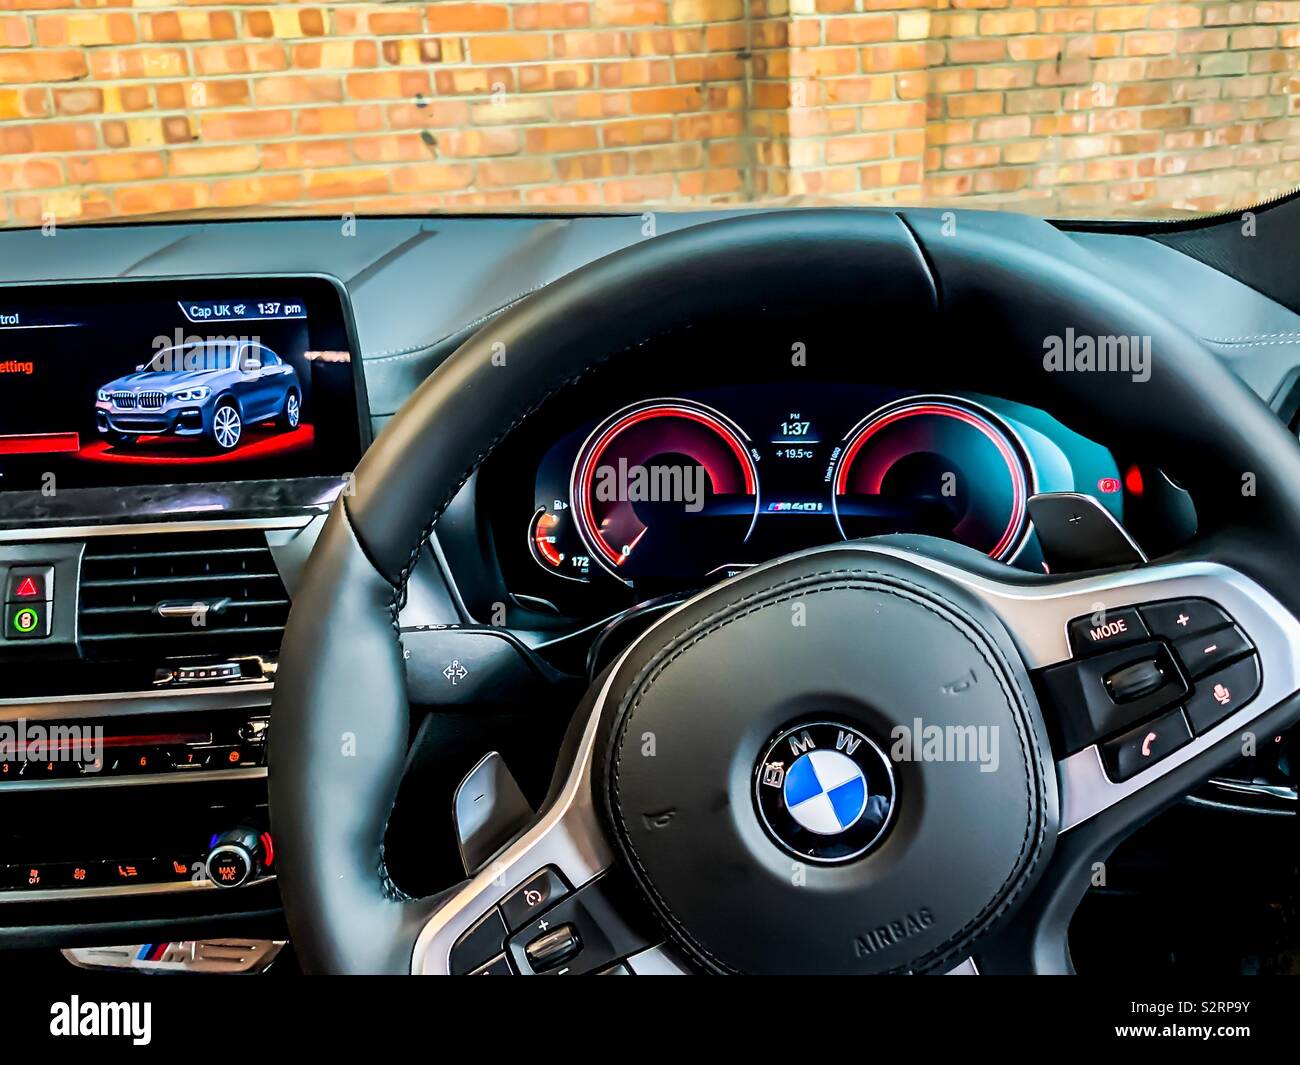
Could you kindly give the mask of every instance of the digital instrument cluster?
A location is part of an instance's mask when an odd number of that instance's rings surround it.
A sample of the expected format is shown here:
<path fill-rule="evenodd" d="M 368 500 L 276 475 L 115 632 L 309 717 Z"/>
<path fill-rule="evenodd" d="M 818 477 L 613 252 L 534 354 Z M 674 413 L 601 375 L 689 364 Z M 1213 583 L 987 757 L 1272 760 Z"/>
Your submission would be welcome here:
<path fill-rule="evenodd" d="M 1112 453 L 1030 406 L 972 394 L 910 393 L 858 384 L 780 382 L 712 388 L 638 400 L 562 434 L 540 455 L 526 533 L 528 556 L 554 586 L 622 584 L 642 592 L 697 586 L 788 552 L 819 544 L 896 532 L 922 533 L 954 540 L 1011 565 L 1038 571 L 1043 565 L 1028 514 L 1027 500 L 1037 492 L 1076 491 L 1093 495 L 1122 520 L 1124 486 Z"/>

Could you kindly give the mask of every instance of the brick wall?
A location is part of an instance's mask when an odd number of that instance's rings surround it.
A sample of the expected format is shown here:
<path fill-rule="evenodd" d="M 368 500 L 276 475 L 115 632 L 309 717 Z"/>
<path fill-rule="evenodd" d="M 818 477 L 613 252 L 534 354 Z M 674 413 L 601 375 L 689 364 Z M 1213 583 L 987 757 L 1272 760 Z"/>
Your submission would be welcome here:
<path fill-rule="evenodd" d="M 727 204 L 832 197 L 860 202 L 1025 201 L 1043 211 L 1116 211 L 1126 207 L 1200 210 L 1242 206 L 1299 185 L 1300 0 L 1232 3 L 993 0 L 597 0 L 338 5 L 79 0 L 0 0 L 0 222 L 11 224 L 212 208 L 233 213 L 262 205 L 321 213 L 499 207 Z"/>

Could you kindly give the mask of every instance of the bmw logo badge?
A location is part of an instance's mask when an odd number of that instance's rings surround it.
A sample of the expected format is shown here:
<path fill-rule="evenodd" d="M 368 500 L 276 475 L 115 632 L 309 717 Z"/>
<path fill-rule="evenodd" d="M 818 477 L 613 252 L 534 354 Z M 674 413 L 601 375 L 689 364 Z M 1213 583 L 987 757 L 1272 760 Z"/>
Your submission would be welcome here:
<path fill-rule="evenodd" d="M 777 843 L 802 859 L 823 863 L 840 863 L 862 856 L 882 839 L 892 816 L 895 798 L 893 774 L 886 756 L 864 733 L 848 725 L 825 721 L 802 724 L 782 730 L 770 741 L 756 767 L 754 782 L 755 806 L 766 829 Z"/>

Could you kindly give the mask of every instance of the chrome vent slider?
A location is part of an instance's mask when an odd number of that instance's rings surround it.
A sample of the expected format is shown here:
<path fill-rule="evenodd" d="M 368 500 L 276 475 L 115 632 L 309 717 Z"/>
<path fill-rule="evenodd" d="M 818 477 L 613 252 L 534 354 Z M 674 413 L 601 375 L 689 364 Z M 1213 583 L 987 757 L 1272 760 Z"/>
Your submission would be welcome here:
<path fill-rule="evenodd" d="M 162 618 L 185 618 L 196 624 L 202 624 L 208 615 L 221 615 L 232 601 L 228 596 L 210 599 L 190 601 L 178 600 L 166 600 L 155 604 L 154 611 Z"/>
<path fill-rule="evenodd" d="M 151 661 L 199 655 L 228 659 L 277 651 L 289 607 L 289 597 L 263 533 L 251 530 L 96 537 L 88 543 L 82 561 L 78 618 L 82 653 L 87 659 Z"/>

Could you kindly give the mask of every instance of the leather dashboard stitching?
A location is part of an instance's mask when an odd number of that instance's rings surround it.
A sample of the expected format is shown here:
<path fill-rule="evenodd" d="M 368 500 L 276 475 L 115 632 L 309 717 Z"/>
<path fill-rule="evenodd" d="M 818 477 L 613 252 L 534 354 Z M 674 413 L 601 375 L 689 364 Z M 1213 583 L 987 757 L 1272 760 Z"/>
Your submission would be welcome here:
<path fill-rule="evenodd" d="M 1300 334 L 1286 339 L 1262 340 L 1227 340 L 1215 338 L 1203 338 L 1209 343 L 1226 348 L 1253 348 L 1267 346 L 1292 346 L 1300 343 Z"/>
<path fill-rule="evenodd" d="M 1241 343 L 1246 344 L 1256 344 L 1262 342 L 1283 340 L 1300 341 L 1300 332 L 1281 332 L 1277 333 L 1258 334 L 1227 337 L 1208 337 L 1202 338 L 1212 343 L 1231 344 Z"/>
<path fill-rule="evenodd" d="M 928 968 L 967 953 L 970 943 L 1011 906 L 1031 880 L 1041 858 L 1047 826 L 1041 810 L 1047 791 L 1042 761 L 1026 727 L 1026 699 L 1021 685 L 1000 653 L 995 662 L 966 629 L 981 630 L 957 612 L 955 619 L 936 608 L 933 592 L 898 575 L 877 570 L 837 568 L 801 575 L 743 596 L 710 613 L 675 638 L 642 667 L 627 690 L 634 696 L 620 708 L 612 771 L 612 787 L 605 792 L 604 805 L 617 822 L 619 847 L 642 874 L 636 880 L 654 908 L 666 916 L 672 935 L 715 968 L 728 973 L 734 970 L 691 936 L 650 881 L 648 873 L 629 841 L 625 819 L 611 798 L 619 780 L 624 743 L 632 719 L 643 698 L 658 676 L 675 660 L 713 632 L 752 613 L 800 597 L 828 591 L 863 588 L 914 601 L 956 629 L 987 663 L 1011 703 L 1023 759 L 1033 770 L 1026 783 L 1028 801 L 1027 820 L 1015 862 L 992 898 L 976 915 L 931 952 L 913 961 L 913 967 Z M 1013 879 L 1018 880 L 1014 891 L 1006 892 Z M 904 596 L 893 584 L 910 593 Z"/>
<path fill-rule="evenodd" d="M 519 293 L 504 303 L 472 320 L 445 335 L 402 348 L 389 349 L 371 353 L 363 353 L 362 358 L 366 362 L 397 361 L 411 358 L 431 350 L 451 340 L 461 333 L 466 333 L 485 324 L 551 282 L 547 280 Z"/>

